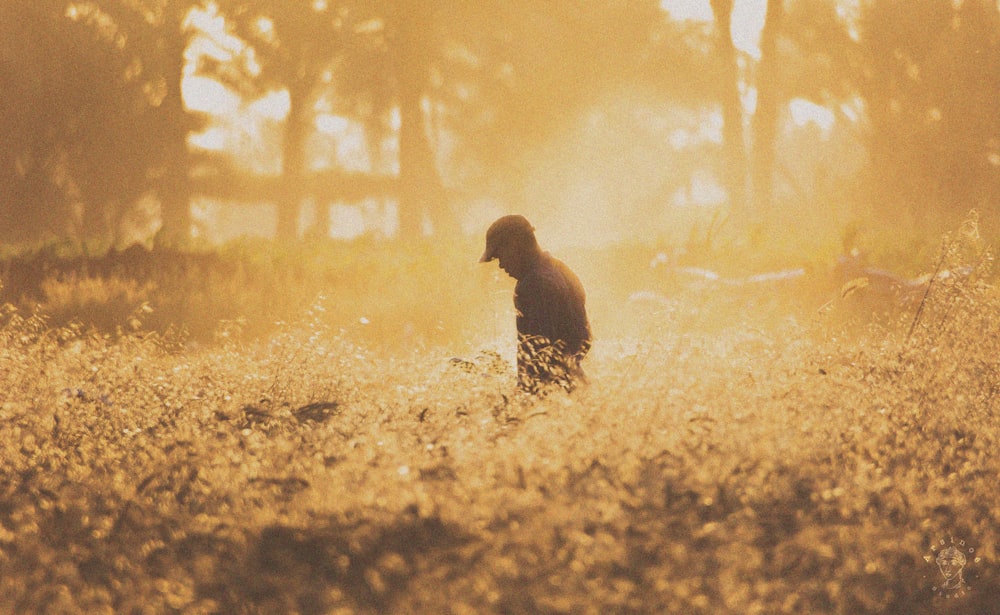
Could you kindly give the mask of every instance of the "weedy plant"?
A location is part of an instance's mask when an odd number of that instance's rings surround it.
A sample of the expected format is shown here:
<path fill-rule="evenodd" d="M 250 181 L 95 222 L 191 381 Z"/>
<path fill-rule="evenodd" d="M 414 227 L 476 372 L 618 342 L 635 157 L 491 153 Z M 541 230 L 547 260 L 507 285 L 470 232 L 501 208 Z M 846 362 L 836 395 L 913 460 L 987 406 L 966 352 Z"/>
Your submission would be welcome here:
<path fill-rule="evenodd" d="M 640 325 L 643 341 L 600 336 L 585 363 L 591 384 L 540 398 L 517 393 L 511 340 L 480 329 L 469 349 L 425 341 L 388 349 L 369 343 L 365 325 L 347 326 L 329 314 L 343 308 L 343 297 L 327 294 L 265 335 L 250 335 L 236 319 L 218 326 L 215 344 L 193 343 L 181 334 L 152 330 L 143 321 L 159 313 L 132 312 L 135 324 L 110 333 L 5 307 L 0 342 L 0 612 L 273 613 L 883 613 L 998 612 L 1000 511 L 996 496 L 1000 330 L 988 252 L 978 249 L 972 224 L 946 240 L 939 270 L 922 299 L 921 311 L 848 333 L 821 319 L 760 322 L 746 309 L 727 322 L 697 328 L 699 310 L 712 310 L 711 295 L 681 295 Z M 943 540 L 961 544 L 967 553 L 962 591 L 945 591 L 933 554 Z"/>

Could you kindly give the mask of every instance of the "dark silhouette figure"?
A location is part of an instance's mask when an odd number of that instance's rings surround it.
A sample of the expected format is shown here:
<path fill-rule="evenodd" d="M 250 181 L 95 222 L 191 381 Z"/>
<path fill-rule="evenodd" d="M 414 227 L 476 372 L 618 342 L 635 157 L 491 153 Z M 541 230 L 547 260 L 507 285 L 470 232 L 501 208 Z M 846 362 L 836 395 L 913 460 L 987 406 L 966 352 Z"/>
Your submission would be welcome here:
<path fill-rule="evenodd" d="M 479 262 L 487 262 L 498 259 L 500 268 L 517 281 L 514 296 L 518 337 L 518 383 L 523 390 L 534 393 L 548 385 L 555 384 L 569 391 L 586 378 L 579 364 L 590 348 L 591 334 L 585 308 L 585 292 L 577 276 L 563 263 L 540 249 L 534 234 L 534 229 L 522 215 L 507 215 L 495 221 L 487 231 L 485 251 Z"/>

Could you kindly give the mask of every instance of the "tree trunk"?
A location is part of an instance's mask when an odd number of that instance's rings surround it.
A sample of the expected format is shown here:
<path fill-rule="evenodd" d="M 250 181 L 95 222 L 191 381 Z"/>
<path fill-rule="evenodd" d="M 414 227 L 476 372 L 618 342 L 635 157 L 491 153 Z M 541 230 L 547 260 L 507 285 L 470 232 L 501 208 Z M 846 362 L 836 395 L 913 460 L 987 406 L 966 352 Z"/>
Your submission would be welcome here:
<path fill-rule="evenodd" d="M 737 214 L 745 213 L 747 197 L 746 192 L 747 168 L 744 138 L 742 105 L 739 90 L 739 75 L 737 61 L 737 51 L 731 37 L 731 22 L 734 0 L 711 0 L 711 6 L 716 24 L 716 49 L 723 71 L 723 87 L 721 104 L 723 117 L 723 140 L 725 167 L 723 178 L 729 197 L 730 209 Z"/>
<path fill-rule="evenodd" d="M 383 141 L 391 133 L 383 120 L 376 113 L 372 113 L 365 118 L 365 141 L 370 163 L 369 172 L 376 176 L 386 175 L 392 171 L 386 168 L 386 158 L 383 152 Z M 380 220 L 384 220 L 390 203 L 394 197 L 398 198 L 398 193 L 389 195 L 381 193 L 375 197 Z M 378 231 L 384 231 L 384 222 L 380 221 Z M 366 228 L 366 231 L 371 231 L 371 228 Z"/>
<path fill-rule="evenodd" d="M 401 119 L 399 152 L 400 160 L 399 179 L 400 191 L 398 204 L 399 210 L 399 229 L 401 237 L 415 237 L 422 234 L 424 217 L 426 204 L 422 194 L 422 172 L 420 168 L 426 156 L 423 131 L 423 114 L 420 105 L 420 91 L 415 89 L 413 84 L 400 83 L 400 113 Z M 401 78 L 401 82 L 414 81 L 413 79 Z"/>
<path fill-rule="evenodd" d="M 429 37 L 431 21 L 428 8 L 414 2 L 405 2 L 398 8 L 395 46 L 393 50 L 401 119 L 399 151 L 400 160 L 399 183 L 399 229 L 401 237 L 412 238 L 422 236 L 425 217 L 430 219 L 436 233 L 449 223 L 443 187 L 427 132 L 427 124 L 423 106 L 424 94 L 427 87 L 431 61 Z"/>
<path fill-rule="evenodd" d="M 285 128 L 282 155 L 282 184 L 281 197 L 277 205 L 277 226 L 276 233 L 279 241 L 293 241 L 299 236 L 298 230 L 306 162 L 305 147 L 309 131 L 309 121 L 311 117 L 308 108 L 309 88 L 303 84 L 294 84 L 289 86 L 290 105 Z"/>
<path fill-rule="evenodd" d="M 182 246 L 190 242 L 192 222 L 190 209 L 191 189 L 189 173 L 190 162 L 187 140 L 191 125 L 191 121 L 183 102 L 181 86 L 184 64 L 184 51 L 187 45 L 187 37 L 182 32 L 179 18 L 176 23 L 166 24 L 164 36 L 168 37 L 170 50 L 166 52 L 168 89 L 160 108 L 166 128 L 172 135 L 164 157 L 165 163 L 164 175 L 159 186 L 158 195 L 161 206 L 161 226 L 156 242 L 172 246 Z"/>
<path fill-rule="evenodd" d="M 775 170 L 776 144 L 780 102 L 782 95 L 780 83 L 781 72 L 777 55 L 777 40 L 780 33 L 784 10 L 782 0 L 768 0 L 765 23 L 761 37 L 761 57 L 756 80 L 757 96 L 757 104 L 753 119 L 753 151 L 751 175 L 753 193 L 754 215 L 762 219 L 768 219 L 773 213 L 773 190 Z"/>
<path fill-rule="evenodd" d="M 311 231 L 312 236 L 319 239 L 329 239 L 331 230 L 331 205 L 329 202 L 320 200 L 319 195 L 315 195 L 316 200 L 314 209 L 315 217 Z"/>

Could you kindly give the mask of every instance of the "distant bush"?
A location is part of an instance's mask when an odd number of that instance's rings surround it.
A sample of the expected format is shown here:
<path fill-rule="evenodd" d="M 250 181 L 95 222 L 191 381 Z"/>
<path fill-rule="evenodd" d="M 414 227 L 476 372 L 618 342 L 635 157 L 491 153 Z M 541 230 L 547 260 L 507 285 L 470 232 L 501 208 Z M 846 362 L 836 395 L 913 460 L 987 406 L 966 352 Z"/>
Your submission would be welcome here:
<path fill-rule="evenodd" d="M 429 241 L 411 244 L 369 241 L 300 243 L 289 247 L 265 241 L 236 242 L 213 253 L 191 253 L 135 247 L 96 258 L 58 256 L 46 251 L 7 259 L 0 270 L 0 301 L 43 314 L 54 327 L 76 321 L 109 333 L 128 326 L 137 308 L 144 305 L 148 308 L 141 321 L 151 330 L 184 329 L 193 340 L 210 341 L 221 323 L 243 321 L 242 334 L 256 338 L 273 332 L 277 323 L 296 318 L 323 296 L 330 325 L 357 332 L 370 342 L 398 346 L 459 340 L 477 328 L 489 310 L 486 270 L 477 263 L 477 247 L 465 240 L 449 244 Z"/>

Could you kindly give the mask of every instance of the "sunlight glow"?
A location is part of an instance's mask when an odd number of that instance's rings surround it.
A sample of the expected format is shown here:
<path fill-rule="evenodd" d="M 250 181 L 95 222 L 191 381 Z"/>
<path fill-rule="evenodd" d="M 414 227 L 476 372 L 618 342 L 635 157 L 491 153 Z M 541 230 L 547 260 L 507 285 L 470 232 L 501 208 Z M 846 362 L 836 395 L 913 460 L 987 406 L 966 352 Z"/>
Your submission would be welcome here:
<path fill-rule="evenodd" d="M 266 38 L 272 38 L 275 34 L 275 29 L 273 20 L 269 18 L 264 18 L 262 17 L 256 21 L 256 28 L 261 35 Z"/>
<path fill-rule="evenodd" d="M 215 79 L 199 76 L 189 75 L 184 78 L 182 84 L 182 94 L 187 108 L 192 111 L 217 115 L 230 115 L 235 113 L 240 109 L 242 102 L 238 94 L 234 92 Z"/>
<path fill-rule="evenodd" d="M 811 123 L 820 128 L 824 134 L 828 134 L 835 122 L 835 118 L 834 113 L 825 107 L 801 98 L 796 98 L 789 102 L 788 107 L 793 123 L 797 126 L 801 127 Z"/>
<path fill-rule="evenodd" d="M 355 206 L 341 205 L 336 205 L 330 208 L 330 237 L 337 239 L 353 239 L 363 234 L 367 227 L 366 221 L 361 208 Z"/>
<path fill-rule="evenodd" d="M 227 31 L 225 18 L 219 13 L 218 6 L 213 3 L 202 9 L 192 9 L 188 15 L 185 26 L 195 29 L 197 35 L 185 54 L 186 59 L 190 59 L 200 56 L 207 56 L 222 62 L 231 60 L 245 49 L 245 44 L 239 38 L 234 36 Z M 191 72 L 195 67 L 188 67 Z"/>
<path fill-rule="evenodd" d="M 328 113 L 319 113 L 316 117 L 314 124 L 318 133 L 331 137 L 333 148 L 325 154 L 316 156 L 311 163 L 311 167 L 318 170 L 324 168 L 334 167 L 349 171 L 365 172 L 370 169 L 370 154 L 364 130 L 360 124 L 342 116 Z"/>
<path fill-rule="evenodd" d="M 753 115 L 756 111 L 758 91 L 756 87 L 748 87 L 744 84 L 741 84 L 741 91 L 740 93 L 741 103 L 744 110 L 748 115 Z"/>
<path fill-rule="evenodd" d="M 200 149 L 210 151 L 221 152 L 227 148 L 229 131 L 221 127 L 212 127 L 203 132 L 189 135 L 188 140 L 189 144 Z"/>
<path fill-rule="evenodd" d="M 671 132 L 669 137 L 669 141 L 671 148 L 678 151 L 686 148 L 695 143 L 695 139 L 690 131 L 683 129 L 678 129 Z"/>
<path fill-rule="evenodd" d="M 672 19 L 679 21 L 713 21 L 713 13 L 710 4 L 708 0 L 661 0 L 661 8 L 667 12 Z"/>
<path fill-rule="evenodd" d="M 283 120 L 288 114 L 290 107 L 290 98 L 287 91 L 282 90 L 280 91 L 273 91 L 252 102 L 247 105 L 248 111 L 254 115 L 261 118 L 279 121 Z"/>
<path fill-rule="evenodd" d="M 402 119 L 398 108 L 393 108 L 389 114 L 389 118 L 388 122 L 389 126 L 392 131 L 397 131 L 401 129 L 402 123 Z"/>
<path fill-rule="evenodd" d="M 675 207 L 704 207 L 717 206 L 725 203 L 727 196 L 725 189 L 712 177 L 704 171 L 696 171 L 692 176 L 688 186 L 675 192 L 671 197 L 670 204 Z"/>
<path fill-rule="evenodd" d="M 836 15 L 843 20 L 847 27 L 847 32 L 851 39 L 857 43 L 860 39 L 860 33 L 859 24 L 861 9 L 861 0 L 841 0 L 836 4 Z M 1000 7 L 1000 2 L 997 6 Z"/>
<path fill-rule="evenodd" d="M 668 142 L 673 150 L 680 151 L 684 149 L 706 143 L 722 144 L 723 140 L 723 117 L 721 112 L 713 111 L 705 115 L 695 129 L 687 128 L 678 128 L 671 131 L 668 138 Z"/>
<path fill-rule="evenodd" d="M 329 114 L 321 114 L 316 117 L 315 124 L 317 130 L 322 133 L 332 136 L 337 136 L 343 133 L 347 130 L 350 123 L 348 119 L 341 116 Z"/>
<path fill-rule="evenodd" d="M 731 34 L 734 45 L 741 51 L 757 59 L 761 56 L 759 46 L 760 34 L 764 24 L 767 0 L 736 0 L 733 8 Z M 676 21 L 685 21 L 712 22 L 714 18 L 709 0 L 661 0 L 660 6 Z"/>
<path fill-rule="evenodd" d="M 843 103 L 838 107 L 841 114 L 853 123 L 856 123 L 861 121 L 864 111 L 864 102 L 861 98 L 856 96 L 848 102 Z"/>

